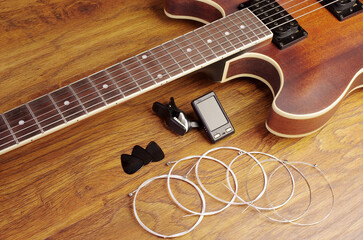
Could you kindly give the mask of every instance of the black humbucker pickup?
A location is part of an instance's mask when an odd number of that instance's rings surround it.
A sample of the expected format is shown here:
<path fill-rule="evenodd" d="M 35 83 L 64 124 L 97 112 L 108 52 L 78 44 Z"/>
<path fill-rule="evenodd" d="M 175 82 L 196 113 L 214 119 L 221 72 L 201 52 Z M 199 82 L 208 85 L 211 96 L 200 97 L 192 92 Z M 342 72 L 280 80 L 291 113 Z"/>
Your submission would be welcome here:
<path fill-rule="evenodd" d="M 273 33 L 273 37 L 272 41 L 279 49 L 283 49 L 288 47 L 307 37 L 308 34 L 289 13 L 274 0 L 250 0 L 239 5 L 239 9 L 247 8 L 251 10 Z"/>
<path fill-rule="evenodd" d="M 332 0 L 325 0 L 319 3 L 321 3 L 328 10 L 340 21 L 346 20 L 347 19 L 359 13 L 363 13 L 363 4 L 358 0 L 338 0 L 340 1 Z"/>

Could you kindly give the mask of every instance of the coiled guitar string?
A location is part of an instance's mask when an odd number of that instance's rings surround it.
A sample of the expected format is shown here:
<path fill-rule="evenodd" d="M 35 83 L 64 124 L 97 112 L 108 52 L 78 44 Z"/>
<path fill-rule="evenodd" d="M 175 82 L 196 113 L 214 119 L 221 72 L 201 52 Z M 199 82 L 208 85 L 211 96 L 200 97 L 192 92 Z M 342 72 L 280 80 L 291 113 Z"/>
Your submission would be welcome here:
<path fill-rule="evenodd" d="M 276 158 L 275 160 L 279 162 L 286 169 L 289 174 L 292 186 L 290 195 L 288 199 L 285 202 L 278 206 L 277 206 L 273 208 L 278 208 L 284 206 L 292 197 L 294 193 L 295 185 L 295 181 L 291 172 L 286 166 L 283 161 L 280 160 Z M 253 159 L 255 161 L 259 161 L 252 155 L 258 153 L 263 154 L 265 153 L 255 152 L 247 152 L 242 150 L 239 152 L 239 156 L 247 155 Z M 251 200 L 249 196 L 249 201 L 247 202 L 240 197 L 239 199 L 244 202 L 242 202 L 242 204 L 246 204 L 257 201 L 263 195 L 259 194 L 262 195 L 255 198 L 256 199 Z M 248 175 L 247 174 L 246 179 L 245 187 L 247 195 L 248 195 L 248 188 L 247 183 L 248 179 Z M 263 169 L 262 164 L 264 162 L 259 162 L 260 164 L 256 164 L 252 167 L 250 171 L 256 166 L 259 165 L 261 169 Z M 227 171 L 227 182 L 230 189 L 231 189 L 231 186 L 229 180 L 229 174 Z M 237 159 L 238 158 L 234 158 L 229 165 L 230 169 L 232 166 Z M 264 210 L 272 210 L 272 208 L 268 208 L 258 207 L 259 209 Z M 264 192 L 267 190 L 268 186 L 268 180 L 265 186 L 266 186 Z M 272 154 L 271 157 L 273 157 Z"/>
<path fill-rule="evenodd" d="M 330 181 L 329 180 L 325 173 L 319 168 L 318 168 L 317 164 L 312 164 L 304 162 L 290 162 L 290 163 L 286 161 L 285 163 L 291 166 L 295 169 L 297 170 L 296 164 L 300 164 L 308 166 L 318 171 L 319 174 L 322 175 L 325 180 L 328 184 L 331 194 L 331 196 L 332 200 L 330 209 L 328 213 L 321 219 L 317 221 L 310 223 L 302 223 L 294 222 L 297 220 L 291 220 L 284 217 L 280 214 L 274 209 L 273 210 L 275 213 L 285 221 L 295 225 L 304 226 L 310 226 L 315 225 L 320 223 L 326 219 L 331 215 L 334 205 L 335 201 L 335 197 L 333 188 Z M 310 186 L 309 184 L 310 196 L 310 203 L 311 201 L 311 191 Z M 267 197 L 269 200 L 269 196 L 267 191 Z M 308 183 L 307 179 L 304 177 L 306 182 Z M 271 176 L 274 174 L 273 172 Z"/>
<path fill-rule="evenodd" d="M 170 184 L 170 178 L 167 178 L 167 185 L 170 196 L 174 202 L 176 204 L 181 208 L 190 213 L 192 214 L 187 216 L 200 215 L 213 215 L 221 212 L 230 206 L 234 201 L 236 197 L 235 193 L 232 199 L 228 202 L 223 200 L 224 203 L 227 203 L 227 205 L 218 210 L 207 212 L 196 212 L 189 209 L 183 206 L 175 197 L 171 189 Z M 220 164 L 226 168 L 228 173 L 230 170 L 235 184 L 235 190 L 236 192 L 238 188 L 238 184 L 237 179 L 235 175 L 227 165 L 221 161 L 215 158 L 208 156 L 190 156 L 179 160 L 175 162 L 168 162 L 167 165 L 173 164 L 173 165 L 170 170 L 168 176 L 172 176 L 173 169 L 174 169 L 177 164 L 183 161 L 189 160 L 193 159 L 198 158 L 198 162 L 197 163 L 201 161 L 201 159 L 206 159 L 214 161 Z M 205 188 L 201 183 L 199 180 L 198 182 L 201 188 L 211 196 L 212 196 Z M 190 174 L 190 169 L 189 171 L 185 176 L 184 178 L 187 179 L 189 172 Z M 192 170 L 196 164 L 191 168 Z"/>
<path fill-rule="evenodd" d="M 218 148 L 214 148 L 199 156 L 190 156 L 174 162 L 168 162 L 167 165 L 173 164 L 173 165 L 168 174 L 155 177 L 147 180 L 139 186 L 139 188 L 129 195 L 134 195 L 133 206 L 134 215 L 139 223 L 145 230 L 154 235 L 165 238 L 178 237 L 186 234 L 193 230 L 202 220 L 205 215 L 212 215 L 221 212 L 234 203 L 236 197 L 240 201 L 248 206 L 245 210 L 249 207 L 251 207 L 271 221 L 283 223 L 289 223 L 302 226 L 310 226 L 320 223 L 329 217 L 332 211 L 335 201 L 333 187 L 324 172 L 315 165 L 303 162 L 292 162 L 282 161 L 272 155 L 260 152 L 247 152 L 238 148 L 230 147 L 220 147 Z M 147 227 L 140 219 L 137 214 L 136 201 L 137 194 L 141 189 L 153 181 L 162 178 L 167 179 L 169 193 L 174 202 L 181 208 L 188 212 L 199 216 L 198 220 L 189 230 L 179 233 L 171 235 L 164 235 L 156 232 Z M 204 195 L 201 189 L 194 183 L 187 178 L 191 170 L 195 167 L 196 178 L 198 175 L 198 168 L 199 164 L 202 159 L 206 159 L 214 161 L 224 166 L 227 170 L 226 178 L 229 186 L 225 185 L 233 194 L 233 198 L 229 202 L 218 198 L 214 196 L 214 199 L 218 199 L 227 204 L 228 205 L 217 211 L 206 212 L 206 204 Z M 302 219 L 310 209 L 312 196 L 311 186 L 303 173 L 295 166 L 297 164 L 303 164 L 314 168 L 322 176 L 328 184 L 332 197 L 332 201 L 330 210 L 324 217 L 317 221 L 310 223 L 298 223 L 295 221 Z M 308 206 L 300 216 L 290 219 L 284 217 L 276 211 L 278 209 L 285 205 L 291 198 L 294 192 L 295 182 L 292 174 L 287 165 L 299 173 L 305 181 L 309 189 L 309 196 L 310 200 Z M 185 207 L 177 201 L 172 192 L 170 186 L 170 178 L 181 180 L 186 182 L 193 186 L 197 191 L 202 201 L 201 212 L 195 212 Z M 273 206 L 269 197 L 268 186 L 273 176 L 281 167 L 285 167 L 289 173 L 290 179 L 291 179 L 292 189 L 287 201 L 277 206 Z M 238 184 L 237 178 L 231 168 L 232 164 L 241 156 L 246 154 L 251 157 L 256 163 L 249 171 L 246 177 L 246 191 L 249 201 L 245 201 L 237 194 Z M 262 192 L 266 194 L 270 207 L 260 207 L 255 205 L 254 202 L 262 196 L 261 193 L 254 199 L 252 200 L 248 192 L 248 177 L 255 166 L 259 166 L 264 174 L 265 185 Z M 207 154 L 221 149 L 226 149 L 238 151 L 239 153 L 228 166 L 216 158 L 208 156 Z M 172 174 L 174 167 L 182 161 L 190 160 L 194 158 L 198 158 L 198 161 L 191 168 L 185 176 L 176 175 Z M 267 178 L 266 173 L 261 163 L 270 162 L 275 161 L 281 164 L 281 165 L 274 169 L 270 176 Z M 282 219 L 273 218 L 263 213 L 262 210 L 271 210 Z M 258 154 L 262 154 L 271 158 L 260 162 L 254 155 Z M 235 184 L 235 190 L 232 189 L 229 179 L 229 171 L 231 174 Z M 198 183 L 204 191 L 208 193 L 199 180 Z M 208 194 L 213 198 L 213 194 Z"/>
<path fill-rule="evenodd" d="M 271 179 L 275 172 L 283 166 L 288 169 L 286 165 L 286 161 L 282 161 L 278 159 L 271 155 L 263 153 L 257 152 L 254 153 L 262 154 L 268 156 L 272 156 L 273 158 L 261 161 L 261 163 L 275 161 L 277 161 L 283 165 L 279 166 L 270 174 L 266 191 L 268 203 L 269 203 L 270 207 L 266 208 L 267 207 L 259 207 L 254 204 L 250 205 L 258 211 L 261 210 L 267 211 L 265 210 L 274 210 L 276 213 L 276 209 L 280 208 L 286 204 L 290 201 L 294 192 L 295 187 L 295 183 L 294 182 L 293 187 L 290 195 L 287 201 L 284 202 L 284 203 L 277 206 L 273 206 L 269 198 L 268 192 L 268 187 Z M 295 221 L 300 219 L 306 215 L 309 210 L 311 206 L 312 200 L 312 193 L 310 185 L 305 176 L 299 169 L 294 166 L 290 166 L 296 171 L 300 174 L 306 183 L 308 187 L 309 191 L 309 203 L 307 207 L 303 213 L 299 216 L 295 218 L 290 220 L 291 221 Z M 248 176 L 256 165 L 254 165 L 249 171 L 247 175 L 246 184 L 246 194 L 250 200 L 250 196 L 249 196 L 247 184 L 248 180 Z M 279 221 L 278 219 L 272 218 L 267 215 L 266 215 L 261 212 L 258 213 L 260 213 L 270 220 L 279 222 L 284 223 L 289 221 Z M 294 178 L 293 177 L 290 179 L 294 181 Z M 291 173 L 291 171 L 288 172 Z"/>
<path fill-rule="evenodd" d="M 197 181 L 200 187 L 210 196 L 218 201 L 229 204 L 228 202 L 222 199 L 217 197 L 208 191 L 204 186 L 200 180 L 198 172 L 198 168 L 201 161 L 205 156 L 206 158 L 208 154 L 219 150 L 232 150 L 236 151 L 240 154 L 242 152 L 250 156 L 256 163 L 261 169 L 261 170 L 263 174 L 264 182 L 264 186 L 263 188 L 257 197 L 253 200 L 251 201 L 257 201 L 265 192 L 266 191 L 267 179 L 266 173 L 260 162 L 253 156 L 241 149 L 233 147 L 219 147 L 210 150 L 203 154 L 197 162 L 193 167 L 195 167 L 195 172 Z M 226 172 L 227 183 L 228 183 L 230 187 L 229 175 L 229 172 L 234 173 L 231 169 L 231 165 L 228 166 L 229 171 Z M 239 205 L 247 204 L 244 200 L 240 203 L 233 202 L 230 204 Z M 242 155 L 238 154 L 232 161 L 233 162 L 241 156 Z M 236 191 L 234 192 L 235 196 L 237 193 L 237 188 L 236 187 Z"/>
<path fill-rule="evenodd" d="M 171 178 L 184 181 L 188 183 L 196 189 L 202 201 L 202 206 L 201 213 L 205 213 L 206 204 L 205 200 L 204 195 L 200 189 L 196 184 L 189 180 L 181 176 L 177 175 L 172 175 L 168 174 L 170 175 L 163 175 L 151 178 L 142 183 L 137 190 L 136 190 L 132 193 L 129 194 L 129 196 L 134 196 L 133 203 L 133 210 L 135 217 L 138 222 L 142 227 L 143 228 L 150 233 L 159 237 L 166 238 L 171 238 L 183 236 L 191 231 L 198 225 L 199 225 L 202 220 L 204 216 L 203 214 L 200 215 L 196 223 L 189 229 L 188 230 L 170 235 L 164 235 L 160 233 L 158 233 L 152 230 L 143 223 L 139 217 L 137 213 L 136 203 L 136 199 L 138 194 L 141 189 L 149 184 L 153 181 L 157 179 L 167 178 L 169 179 Z"/>

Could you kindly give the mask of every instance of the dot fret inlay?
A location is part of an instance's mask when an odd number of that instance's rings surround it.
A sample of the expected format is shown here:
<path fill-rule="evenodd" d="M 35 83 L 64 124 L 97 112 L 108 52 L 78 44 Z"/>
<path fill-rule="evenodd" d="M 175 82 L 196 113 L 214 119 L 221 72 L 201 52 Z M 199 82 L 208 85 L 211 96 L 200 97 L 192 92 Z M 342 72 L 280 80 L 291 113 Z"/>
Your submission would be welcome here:
<path fill-rule="evenodd" d="M 7 150 L 9 145 L 14 145 L 48 131 L 55 127 L 65 126 L 68 121 L 77 120 L 95 110 L 103 110 L 108 104 L 117 103 L 138 92 L 146 91 L 154 86 L 159 86 L 212 64 L 224 58 L 233 56 L 239 52 L 272 38 L 272 32 L 247 9 L 243 9 L 224 18 L 209 24 L 163 44 L 118 63 L 104 70 L 66 86 L 20 107 L 0 115 L 0 127 L 5 125 L 1 121 L 2 117 L 8 129 L 12 134 L 13 139 L 8 143 L 0 140 L 0 155 L 3 150 Z"/>

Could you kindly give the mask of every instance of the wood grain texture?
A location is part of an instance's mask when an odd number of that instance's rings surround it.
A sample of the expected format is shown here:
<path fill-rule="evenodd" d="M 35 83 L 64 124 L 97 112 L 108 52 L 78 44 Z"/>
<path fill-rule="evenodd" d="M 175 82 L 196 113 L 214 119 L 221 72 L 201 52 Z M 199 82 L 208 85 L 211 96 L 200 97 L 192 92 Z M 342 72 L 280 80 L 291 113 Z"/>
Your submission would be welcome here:
<path fill-rule="evenodd" d="M 282 70 L 280 83 L 281 87 L 274 100 L 273 105 L 266 123 L 267 128 L 276 135 L 286 137 L 301 137 L 310 134 L 323 126 L 335 111 L 341 100 L 353 89 L 363 86 L 362 78 L 363 70 L 362 65 L 363 57 L 363 36 L 360 31 L 363 27 L 363 15 L 359 14 L 347 21 L 339 22 L 330 14 L 326 14 L 323 10 L 317 11 L 320 5 L 314 0 L 305 1 L 295 5 L 283 0 L 278 3 L 285 7 L 300 23 L 310 34 L 308 38 L 292 47 L 279 51 L 274 44 L 268 44 L 263 47 L 258 47 L 251 51 L 264 54 L 278 62 Z M 209 12 L 207 6 L 213 6 L 225 15 L 235 12 L 240 1 L 236 0 L 226 1 L 222 0 L 204 1 L 201 5 L 199 1 L 186 1 L 169 0 L 165 1 L 174 7 L 166 10 L 175 18 L 196 19 L 195 11 L 190 10 L 203 8 Z M 242 56 L 230 60 L 226 70 L 229 77 L 245 75 L 255 71 L 260 66 L 260 72 L 265 68 L 261 65 L 255 65 L 251 63 L 252 67 L 246 66 Z M 211 20 L 201 13 L 198 19 L 209 22 Z M 268 78 L 269 72 L 264 81 L 271 83 L 277 80 Z M 257 11 L 256 14 L 263 20 L 268 19 Z M 207 16 L 213 19 L 219 18 L 215 13 Z"/>
<path fill-rule="evenodd" d="M 333 184 L 336 198 L 336 204 L 332 214 L 327 220 L 317 226 L 305 227 L 272 223 L 251 209 L 241 215 L 243 208 L 233 207 L 218 215 L 206 217 L 195 230 L 181 239 L 359 239 L 363 233 L 362 183 L 363 157 L 363 91 L 356 90 L 344 100 L 326 126 L 312 135 L 299 139 L 285 139 L 274 136 L 266 130 L 264 125 L 272 100 L 270 90 L 261 83 L 249 80 L 234 80 L 225 84 L 213 83 L 202 74 L 195 74 L 168 84 L 32 143 L 0 156 L 0 239 L 156 239 L 138 225 L 132 213 L 132 199 L 126 195 L 136 189 L 144 180 L 169 172 L 164 163 L 191 155 L 200 154 L 215 146 L 234 146 L 250 151 L 264 151 L 283 159 L 316 163 L 322 168 Z M 201 25 L 190 21 L 171 20 L 164 15 L 162 1 L 105 1 L 73 1 L 61 0 L 49 1 L 0 1 L 0 111 L 4 112 L 81 78 L 196 28 Z M 190 101 L 212 90 L 215 91 L 237 131 L 234 135 L 214 145 L 208 143 L 201 131 L 195 130 L 182 137 L 177 136 L 166 129 L 161 121 L 152 113 L 151 106 L 154 101 L 167 102 L 172 95 L 178 106 L 193 116 Z M 162 181 L 145 189 L 140 196 L 140 209 L 147 224 L 160 232 L 182 231 L 190 226 L 195 219 L 186 219 L 171 205 Z M 166 159 L 160 162 L 147 165 L 134 175 L 126 175 L 122 170 L 119 156 L 123 153 L 131 153 L 133 145 L 139 144 L 144 147 L 152 140 L 156 141 L 165 152 Z M 182 184 L 176 184 L 177 191 L 184 192 L 181 202 L 198 209 L 200 202 L 193 191 Z M 323 199 L 316 207 L 326 209 L 330 204 Z M 311 181 L 315 183 L 321 179 L 316 175 Z M 164 222 L 171 219 L 182 219 L 169 223 Z M 208 164 L 203 168 L 208 175 Z"/>

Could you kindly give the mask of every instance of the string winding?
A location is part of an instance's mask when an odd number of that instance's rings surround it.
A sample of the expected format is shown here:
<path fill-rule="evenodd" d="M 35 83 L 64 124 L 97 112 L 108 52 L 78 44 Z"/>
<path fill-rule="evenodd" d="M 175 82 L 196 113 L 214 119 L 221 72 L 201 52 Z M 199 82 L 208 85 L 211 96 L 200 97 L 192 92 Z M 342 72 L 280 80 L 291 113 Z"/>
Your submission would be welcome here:
<path fill-rule="evenodd" d="M 242 214 L 250 207 L 271 221 L 282 223 L 289 223 L 301 226 L 311 226 L 320 223 L 329 217 L 332 211 L 335 201 L 333 187 L 324 172 L 315 165 L 303 162 L 292 162 L 282 161 L 276 157 L 266 153 L 254 151 L 248 152 L 238 148 L 232 147 L 220 147 L 209 150 L 201 155 L 197 155 L 189 156 L 173 162 L 166 162 L 168 166 L 172 165 L 168 174 L 155 177 L 147 180 L 139 186 L 140 187 L 128 196 L 134 195 L 133 206 L 133 210 L 137 221 L 145 230 L 154 235 L 165 238 L 178 237 L 186 234 L 193 230 L 202 220 L 204 216 L 216 215 L 233 205 L 247 205 Z M 153 181 L 162 178 L 167 179 L 167 189 L 172 200 L 178 207 L 191 214 L 185 216 L 199 216 L 198 220 L 190 229 L 183 232 L 171 235 L 164 235 L 156 232 L 147 227 L 140 219 L 137 213 L 136 202 L 137 193 L 144 187 Z M 313 168 L 324 178 L 328 185 L 331 192 L 332 201 L 330 210 L 326 215 L 319 220 L 309 223 L 305 223 L 295 222 L 306 216 L 311 207 L 312 199 L 312 192 L 310 184 L 306 176 L 296 167 L 299 163 Z M 233 195 L 230 201 L 226 201 L 211 194 L 203 185 L 200 180 L 198 171 L 199 163 L 204 159 L 214 161 L 226 168 L 226 178 L 228 185 L 223 184 Z M 290 201 L 294 194 L 295 186 L 295 180 L 289 168 L 290 167 L 295 170 L 303 178 L 307 185 L 309 190 L 309 201 L 308 205 L 302 214 L 291 219 L 282 216 L 277 210 L 283 207 Z M 175 197 L 171 189 L 170 179 L 175 179 L 185 181 L 194 187 L 197 191 L 202 201 L 201 212 L 192 211 L 181 204 Z M 289 197 L 283 203 L 276 206 L 272 205 L 269 195 L 269 191 L 268 187 L 272 178 L 278 170 L 283 167 L 288 171 L 291 184 L 291 191 Z M 243 200 L 237 193 L 238 187 L 238 181 L 236 176 L 231 167 L 242 155 L 246 155 L 254 160 L 255 164 L 251 167 L 247 174 L 245 184 L 248 201 Z M 260 167 L 263 174 L 264 186 L 259 195 L 252 200 L 248 192 L 248 176 L 256 166 Z M 239 152 L 228 165 L 216 158 L 209 156 L 208 154 L 220 150 L 231 150 Z M 197 162 L 192 165 L 186 175 L 182 176 L 173 174 L 173 169 L 181 162 L 193 159 L 197 159 Z M 206 193 L 217 201 L 225 203 L 225 206 L 218 210 L 206 212 L 206 203 L 204 193 Z M 267 162 L 278 162 L 279 166 L 273 170 L 268 178 L 262 164 Z M 254 203 L 266 193 L 269 207 L 264 207 L 258 206 Z M 188 176 L 194 168 L 198 185 L 188 179 Z M 272 211 L 278 218 L 270 217 L 262 211 Z M 255 155 L 261 155 L 269 157 L 269 159 L 259 161 Z M 231 174 L 234 182 L 234 190 L 230 185 L 229 174 Z M 234 202 L 236 198 L 241 202 Z"/>

